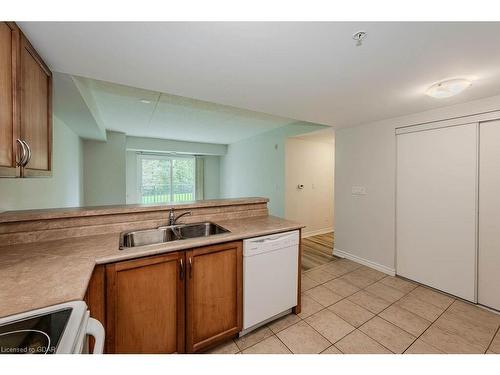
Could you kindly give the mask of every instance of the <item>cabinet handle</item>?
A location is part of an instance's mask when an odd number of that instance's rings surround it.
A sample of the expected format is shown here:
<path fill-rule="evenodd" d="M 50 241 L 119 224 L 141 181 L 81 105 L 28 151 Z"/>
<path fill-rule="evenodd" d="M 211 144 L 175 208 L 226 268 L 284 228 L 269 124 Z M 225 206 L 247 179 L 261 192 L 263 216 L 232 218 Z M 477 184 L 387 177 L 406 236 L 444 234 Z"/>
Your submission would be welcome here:
<path fill-rule="evenodd" d="M 23 167 L 24 167 L 28 164 L 31 159 L 32 155 L 32 153 L 31 149 L 29 145 L 26 141 L 22 140 L 21 143 L 22 141 L 25 145 L 27 149 L 27 154 L 26 161 L 24 163 Z"/>
<path fill-rule="evenodd" d="M 189 277 L 192 278 L 192 272 L 193 266 L 192 261 L 192 257 L 189 257 Z"/>
<path fill-rule="evenodd" d="M 25 146 L 25 145 L 21 139 L 17 139 L 16 141 L 18 142 L 21 147 L 21 152 L 19 156 L 19 161 L 16 162 L 17 166 L 24 166 L 24 164 L 26 160 L 27 154 L 27 150 Z"/>
<path fill-rule="evenodd" d="M 184 267 L 183 260 L 181 257 L 180 262 L 180 279 L 183 280 L 184 278 Z"/>

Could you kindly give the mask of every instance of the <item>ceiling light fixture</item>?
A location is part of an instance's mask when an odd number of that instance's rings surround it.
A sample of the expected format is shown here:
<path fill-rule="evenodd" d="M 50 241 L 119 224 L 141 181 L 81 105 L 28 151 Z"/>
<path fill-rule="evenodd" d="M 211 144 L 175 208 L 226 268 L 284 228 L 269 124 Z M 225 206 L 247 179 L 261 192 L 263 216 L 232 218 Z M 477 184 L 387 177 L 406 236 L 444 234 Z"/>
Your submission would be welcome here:
<path fill-rule="evenodd" d="M 456 79 L 451 79 L 439 82 L 434 84 L 427 89 L 426 94 L 431 97 L 440 99 L 443 98 L 447 98 L 456 95 L 460 93 L 472 85 L 472 81 L 462 78 Z"/>
<path fill-rule="evenodd" d="M 364 39 L 366 38 L 367 34 L 365 31 L 359 31 L 354 34 L 353 34 L 352 38 L 356 41 L 356 46 L 361 46 Z"/>
<path fill-rule="evenodd" d="M 139 102 L 145 104 L 150 104 L 151 102 L 150 100 L 144 99 L 140 99 Z"/>

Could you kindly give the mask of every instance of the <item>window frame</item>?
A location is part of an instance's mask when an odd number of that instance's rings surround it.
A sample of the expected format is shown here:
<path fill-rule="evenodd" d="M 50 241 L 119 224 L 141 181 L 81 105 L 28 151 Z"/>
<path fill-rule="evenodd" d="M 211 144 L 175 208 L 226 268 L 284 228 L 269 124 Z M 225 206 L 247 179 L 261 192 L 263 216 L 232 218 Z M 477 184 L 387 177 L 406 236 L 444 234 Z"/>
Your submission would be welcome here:
<path fill-rule="evenodd" d="M 179 159 L 192 159 L 194 162 L 194 173 L 193 190 L 192 194 L 194 199 L 196 199 L 196 157 L 192 155 L 165 154 L 145 153 L 138 152 L 136 160 L 136 173 L 137 171 L 136 192 L 137 200 L 139 204 L 149 204 L 147 203 L 143 203 L 142 188 L 142 159 L 163 160 L 170 160 L 170 190 L 169 197 L 170 195 L 170 200 L 166 202 L 159 202 L 156 204 L 171 204 L 176 202 L 172 199 L 174 194 L 173 191 L 173 165 L 172 160 Z"/>

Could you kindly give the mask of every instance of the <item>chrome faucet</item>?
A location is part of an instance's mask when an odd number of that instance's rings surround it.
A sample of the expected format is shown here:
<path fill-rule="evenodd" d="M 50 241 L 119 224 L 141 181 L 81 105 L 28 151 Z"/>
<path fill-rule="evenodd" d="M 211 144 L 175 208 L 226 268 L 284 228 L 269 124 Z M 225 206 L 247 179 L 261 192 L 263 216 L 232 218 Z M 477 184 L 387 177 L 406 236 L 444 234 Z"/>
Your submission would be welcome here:
<path fill-rule="evenodd" d="M 175 218 L 174 210 L 172 207 L 169 212 L 169 216 L 168 225 L 171 226 L 175 225 L 178 219 L 179 219 L 184 216 L 191 216 L 193 212 L 189 211 L 185 212 L 176 217 Z"/>

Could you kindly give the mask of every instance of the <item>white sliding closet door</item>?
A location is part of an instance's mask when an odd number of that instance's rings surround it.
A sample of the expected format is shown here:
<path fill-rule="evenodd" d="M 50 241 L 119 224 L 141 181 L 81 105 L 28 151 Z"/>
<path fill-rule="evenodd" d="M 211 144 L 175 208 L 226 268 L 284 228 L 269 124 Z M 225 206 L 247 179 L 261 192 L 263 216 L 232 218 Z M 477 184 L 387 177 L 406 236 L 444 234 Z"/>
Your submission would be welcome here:
<path fill-rule="evenodd" d="M 479 210 L 479 244 L 478 267 L 478 303 L 500 310 L 500 121 L 480 123 L 480 145 Z"/>
<path fill-rule="evenodd" d="M 477 123 L 397 135 L 397 201 L 396 224 L 397 274 L 471 301 L 475 301 L 476 271 L 477 163 Z"/>

